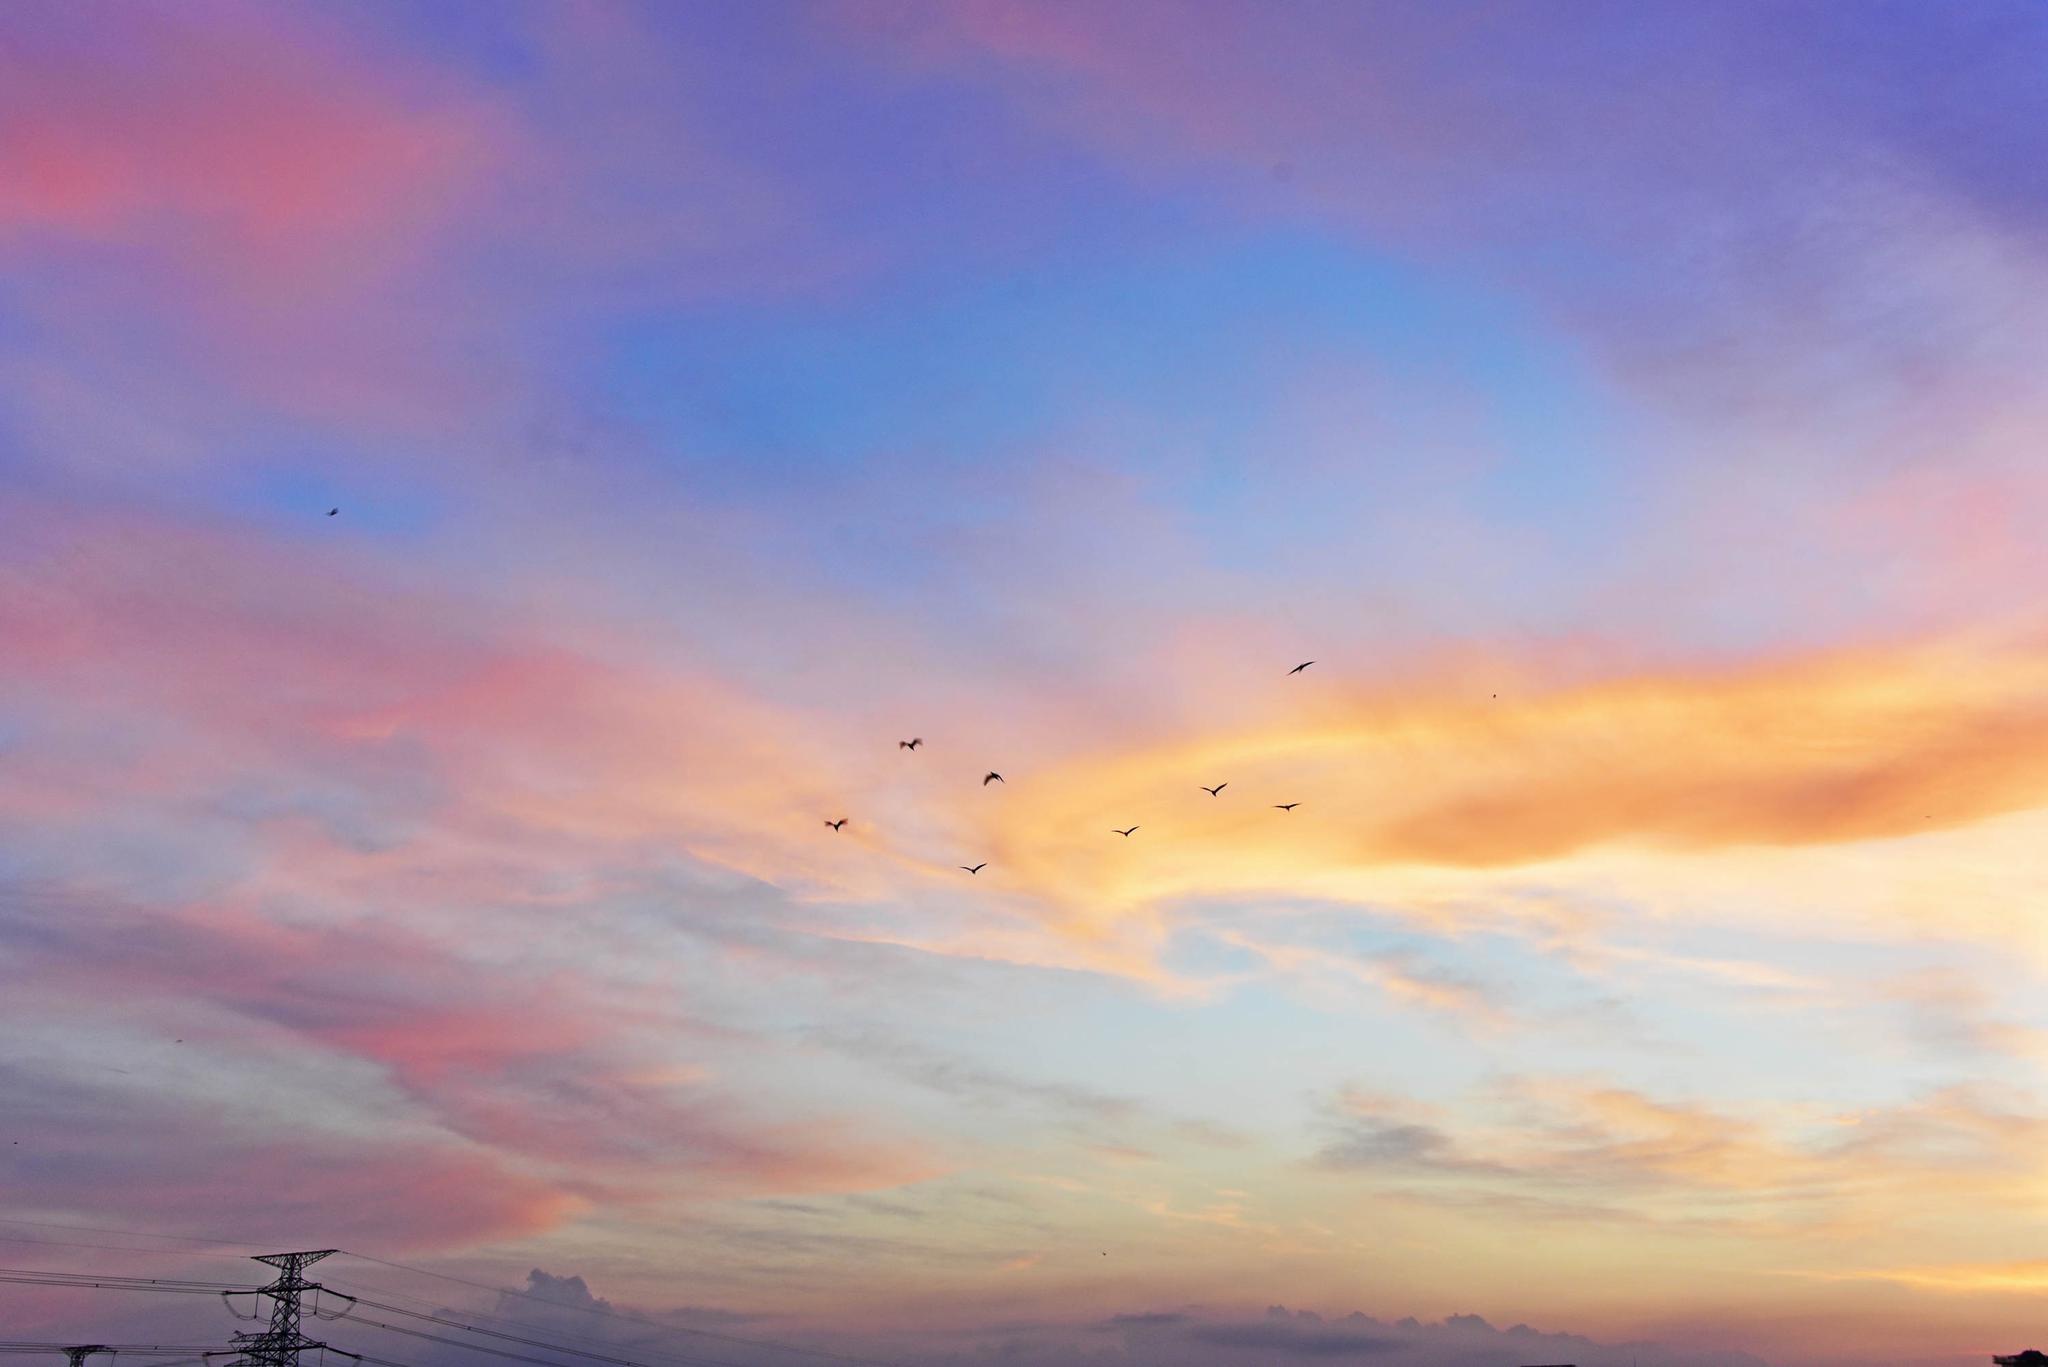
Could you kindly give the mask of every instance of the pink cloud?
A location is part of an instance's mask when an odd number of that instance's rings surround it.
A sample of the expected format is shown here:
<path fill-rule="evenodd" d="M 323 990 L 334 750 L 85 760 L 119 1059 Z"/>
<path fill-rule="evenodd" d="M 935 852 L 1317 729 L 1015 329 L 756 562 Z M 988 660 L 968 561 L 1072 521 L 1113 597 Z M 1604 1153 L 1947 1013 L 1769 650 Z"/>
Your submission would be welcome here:
<path fill-rule="evenodd" d="M 558 1225 L 580 1208 L 579 1199 L 515 1162 L 459 1142 L 376 1138 L 304 1126 L 282 1134 L 259 1114 L 233 1114 L 160 1095 L 139 1095 L 12 1071 L 6 1075 L 13 1107 L 6 1146 L 0 1149 L 0 1186 L 19 1196 L 32 1193 L 37 1210 L 84 1213 L 119 1209 L 135 1227 L 202 1228 L 222 1209 L 235 1209 L 238 1233 L 258 1242 L 310 1237 L 394 1249 L 446 1248 L 533 1234 Z"/>
<path fill-rule="evenodd" d="M 361 272 L 376 273 L 407 253 L 503 150 L 505 128 L 485 103 L 424 81 L 419 70 L 371 61 L 336 30 L 311 14 L 251 6 L 233 14 L 157 9 L 124 16 L 120 51 L 110 50 L 78 13 L 17 14 L 18 41 L 0 63 L 0 154 L 14 170 L 0 182 L 0 232 L 62 234 L 105 243 L 169 249 L 182 269 L 201 268 L 223 285 L 254 271 L 270 285 L 311 283 L 306 269 L 317 266 L 330 285 Z"/>
<path fill-rule="evenodd" d="M 380 919 L 337 925 L 286 924 L 245 910 L 223 907 L 124 909 L 81 895 L 22 898 L 22 921 L 9 932 L 23 953 L 14 1000 L 23 1011 L 63 1001 L 107 1000 L 103 1020 L 138 1012 L 155 1035 L 168 1009 L 194 1049 L 253 1067 L 270 1058 L 298 1054 L 300 1069 L 322 1069 L 333 1056 L 370 1063 L 399 1090 L 410 1118 L 428 1117 L 482 1161 L 522 1172 L 551 1173 L 549 1189 L 595 1202 L 850 1191 L 902 1185 L 944 1170 L 932 1148 L 855 1116 L 809 1114 L 799 1123 L 724 1085 L 703 1069 L 654 1065 L 692 1047 L 703 1057 L 760 1055 L 767 1042 L 693 1018 L 675 991 L 633 987 L 588 968 L 532 970 L 491 962 Z"/>
<path fill-rule="evenodd" d="M 873 744 L 854 744 L 810 713 L 757 700 L 745 683 L 696 666 L 649 659 L 643 642 L 568 619 L 414 585 L 349 561 L 252 538 L 136 517 L 78 517 L 59 508 L 21 509 L 14 555 L 0 560 L 0 629 L 25 645 L 0 668 L 0 694 L 37 713 L 17 769 L 57 780 L 36 792 L 0 778 L 0 801 L 84 822 L 123 800 L 185 808 L 253 787 L 278 797 L 243 833 L 293 845 L 295 869 L 338 875 L 354 894 L 399 889 L 398 878 L 490 878 L 493 861 L 529 869 L 542 849 L 601 867 L 604 853 L 653 846 L 795 883 L 831 877 L 843 888 L 891 886 L 901 852 L 875 842 L 868 822 L 829 848 L 817 840 L 824 809 L 845 805 L 872 768 Z M 432 840 L 367 862 L 293 832 L 294 821 L 326 825 L 331 841 L 362 825 Z"/>
<path fill-rule="evenodd" d="M 498 84 L 408 43 L 402 19 L 228 3 L 194 11 L 172 6 L 124 16 L 50 5 L 9 13 L 0 80 L 0 269 L 21 271 L 23 308 L 43 332 L 36 355 L 0 358 L 40 460 L 114 468 L 144 447 L 173 448 L 186 463 L 218 462 L 251 411 L 382 436 L 432 437 L 443 460 L 496 461 L 562 415 L 545 373 L 557 341 L 583 331 L 595 306 L 622 296 L 781 293 L 867 269 L 863 254 L 822 232 L 795 190 L 735 158 L 702 130 L 673 61 L 628 9 L 506 13 L 507 34 L 534 62 L 524 81 Z M 123 393 L 122 418 L 101 412 L 109 388 Z M 222 432 L 221 408 L 241 410 Z"/>
<path fill-rule="evenodd" d="M 202 1018 L 186 1028 L 235 1054 L 305 1047 L 373 1065 L 414 1111 L 502 1160 L 551 1173 L 588 1200 L 846 1191 L 901 1185 L 945 1166 L 929 1147 L 839 1108 L 740 1093 L 686 1063 L 720 1050 L 744 1057 L 759 1044 L 695 1016 L 689 995 L 671 986 L 630 986 L 560 943 L 559 912 L 647 886 L 649 864 L 695 849 L 788 879 L 820 845 L 814 808 L 829 791 L 831 759 L 803 758 L 806 726 L 708 676 L 652 665 L 601 633 L 371 582 L 361 570 L 217 532 L 138 519 L 75 519 L 45 508 L 0 561 L 0 627 L 27 647 L 0 665 L 0 701 L 34 709 L 24 764 L 0 780 L 0 805 L 18 814 L 63 912 L 38 914 L 37 991 L 225 1014 L 258 1029 L 232 1042 Z M 109 872 L 103 835 L 120 812 L 164 830 L 166 863 L 129 878 Z M 474 946 L 525 935 L 533 950 L 487 953 Z M 173 895 L 195 869 L 218 869 L 190 897 Z M 572 892 L 544 890 L 571 872 Z"/>

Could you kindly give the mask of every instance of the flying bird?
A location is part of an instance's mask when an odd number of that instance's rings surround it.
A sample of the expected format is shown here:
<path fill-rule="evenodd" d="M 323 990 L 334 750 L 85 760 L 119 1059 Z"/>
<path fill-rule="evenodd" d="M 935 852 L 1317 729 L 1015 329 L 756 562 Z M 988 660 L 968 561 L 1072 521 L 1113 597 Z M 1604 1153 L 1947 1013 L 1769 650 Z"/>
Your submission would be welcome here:
<path fill-rule="evenodd" d="M 1135 825 L 1129 828 L 1111 828 L 1119 835 L 1127 838 L 1140 827 Z"/>
<path fill-rule="evenodd" d="M 334 507 L 329 510 L 327 516 L 332 517 L 338 515 L 339 507 Z"/>
<path fill-rule="evenodd" d="M 836 821 L 827 820 L 825 823 L 828 827 L 837 831 L 841 830 L 847 823 L 847 818 L 841 818 Z"/>
<path fill-rule="evenodd" d="M 1004 782 L 1003 776 L 999 773 L 995 771 L 989 771 L 982 781 L 982 786 L 986 786 L 991 782 Z"/>
<path fill-rule="evenodd" d="M 907 741 L 899 741 L 899 749 L 914 751 L 923 743 L 921 738 L 914 738 Z"/>
<path fill-rule="evenodd" d="M 1311 665 L 1316 662 L 1312 660 L 1300 664 L 1287 672 L 1291 675 L 1300 673 Z"/>
<path fill-rule="evenodd" d="M 1213 797 L 1219 795 L 1223 788 L 1227 787 L 1227 782 L 1220 783 L 1214 787 L 1201 786 L 1203 791 L 1207 792 Z"/>
<path fill-rule="evenodd" d="M 958 866 L 972 875 L 977 874 L 981 868 L 986 867 L 986 861 L 973 866 Z"/>
<path fill-rule="evenodd" d="M 1276 809 L 1290 812 L 1300 804 L 1296 802 L 1285 804 L 1274 804 Z"/>

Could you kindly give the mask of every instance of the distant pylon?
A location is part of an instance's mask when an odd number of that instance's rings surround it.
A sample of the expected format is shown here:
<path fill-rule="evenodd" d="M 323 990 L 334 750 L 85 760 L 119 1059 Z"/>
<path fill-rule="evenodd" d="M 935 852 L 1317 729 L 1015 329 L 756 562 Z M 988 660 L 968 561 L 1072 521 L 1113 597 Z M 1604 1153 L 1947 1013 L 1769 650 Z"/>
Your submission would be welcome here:
<path fill-rule="evenodd" d="M 257 1292 L 274 1300 L 268 1329 L 261 1334 L 237 1333 L 234 1339 L 241 1354 L 237 1367 L 297 1367 L 299 1352 L 327 1346 L 307 1338 L 301 1331 L 301 1293 L 315 1287 L 303 1277 L 305 1267 L 338 1251 L 327 1249 L 257 1256 L 255 1260 L 280 1269 L 280 1277 Z"/>
<path fill-rule="evenodd" d="M 89 1344 L 68 1347 L 64 1349 L 71 1367 L 84 1367 L 86 1358 L 93 1354 L 113 1351 L 104 1345 Z"/>

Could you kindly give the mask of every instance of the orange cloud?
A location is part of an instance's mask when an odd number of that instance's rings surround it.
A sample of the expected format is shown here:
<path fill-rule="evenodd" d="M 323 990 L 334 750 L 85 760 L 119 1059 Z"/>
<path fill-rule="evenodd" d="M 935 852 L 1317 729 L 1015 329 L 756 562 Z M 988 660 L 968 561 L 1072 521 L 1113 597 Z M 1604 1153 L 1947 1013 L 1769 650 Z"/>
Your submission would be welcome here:
<path fill-rule="evenodd" d="M 1475 665 L 1414 672 L 1400 683 L 1349 687 L 1341 676 L 1232 699 L 1183 699 L 1145 735 L 1092 730 L 1072 700 L 1046 693 L 1003 748 L 1035 757 L 985 793 L 942 747 L 901 763 L 889 741 L 798 703 L 761 701 L 743 680 L 647 657 L 633 640 L 388 585 L 279 547 L 135 521 L 100 519 L 88 530 L 50 519 L 25 534 L 44 549 L 37 572 L 0 570 L 0 625 L 18 645 L 6 674 L 56 720 L 68 708 L 147 720 L 149 747 L 93 759 L 80 714 L 76 758 L 23 746 L 0 808 L 82 829 L 111 800 L 175 803 L 263 772 L 324 796 L 261 826 L 272 860 L 247 872 L 242 891 L 343 891 L 353 900 L 546 901 L 544 867 L 631 873 L 654 851 L 678 852 L 776 885 L 805 905 L 891 903 L 888 917 L 831 913 L 834 936 L 1027 963 L 1080 965 L 1198 992 L 1159 966 L 1177 899 L 1281 896 L 1394 906 L 1451 926 L 1480 913 L 1546 927 L 1559 946 L 1596 964 L 1567 893 L 1526 888 L 1496 896 L 1502 876 L 1537 867 L 1571 885 L 1565 861 L 1596 859 L 1638 895 L 1753 904 L 1759 891 L 1729 879 L 1885 900 L 1907 918 L 1989 916 L 1996 888 L 1956 898 L 1956 878 L 1991 879 L 2024 840 L 1952 864 L 1936 887 L 1869 856 L 1895 837 L 1978 839 L 2048 802 L 2048 651 L 2038 636 L 1878 646 L 1726 668 L 1545 684 L 1533 665 L 1495 661 L 1492 688 L 1474 689 Z M 1486 1003 L 1456 984 L 1402 973 L 1398 964 L 1330 961 L 1241 927 L 1242 944 L 1283 972 L 1347 975 L 1422 1006 L 1484 1020 Z M 1793 992 L 1814 986 L 1771 965 L 1686 960 L 1623 947 L 1610 955 Z M 342 818 L 373 809 L 399 832 L 368 859 Z M 934 736 L 975 734 L 955 707 L 919 719 Z M 991 865 L 963 896 L 966 851 Z M 1205 730 L 1198 717 L 1227 711 L 1242 719 Z M 854 823 L 837 836 L 820 823 L 841 814 Z"/>
<path fill-rule="evenodd" d="M 1326 705 L 1303 704 L 1304 721 L 1266 721 L 1134 750 L 1098 752 L 1016 784 L 983 835 L 1009 881 L 1063 908 L 1071 929 L 1096 934 L 1137 913 L 1171 898 L 1266 893 L 1363 898 L 1385 888 L 1373 876 L 1402 869 L 1495 870 L 1534 865 L 1606 847 L 1681 852 L 1748 846 L 1813 847 L 1926 833 L 2042 805 L 2048 792 L 2048 647 L 2034 637 L 2019 641 L 1939 643 L 1863 649 L 1693 674 L 1662 673 L 1530 690 L 1517 677 L 1495 697 L 1427 680 Z M 1104 841 L 1109 825 L 1139 821 L 1147 838 Z M 1227 779 L 1230 788 L 1213 800 L 1196 788 Z M 1284 800 L 1303 804 L 1291 815 L 1270 809 Z"/>
<path fill-rule="evenodd" d="M 1981 1237 L 1985 1224 L 2036 1218 L 2047 1173 L 2038 1146 L 2048 1120 L 1971 1088 L 1953 1087 L 1862 1113 L 1676 1101 L 1616 1085 L 1574 1078 L 1531 1077 L 1474 1094 L 1456 1111 L 1419 1107 L 1398 1099 L 1347 1091 L 1333 1103 L 1330 1139 L 1316 1159 L 1325 1170 L 1378 1177 L 1402 1200 L 1453 1207 L 1489 1207 L 1535 1215 L 1558 1209 L 1572 1218 L 1720 1228 L 1750 1236 L 1808 1241 L 1834 1251 L 1854 1244 L 1865 1254 Z"/>
<path fill-rule="evenodd" d="M 1870 1281 L 1887 1282 L 1923 1290 L 1967 1294 L 2016 1294 L 2037 1295 L 2048 1290 L 2048 1261 L 2025 1261 L 1999 1264 L 1973 1264 L 1887 1268 L 1861 1270 L 1800 1272 L 1795 1275 L 1830 1281 Z"/>

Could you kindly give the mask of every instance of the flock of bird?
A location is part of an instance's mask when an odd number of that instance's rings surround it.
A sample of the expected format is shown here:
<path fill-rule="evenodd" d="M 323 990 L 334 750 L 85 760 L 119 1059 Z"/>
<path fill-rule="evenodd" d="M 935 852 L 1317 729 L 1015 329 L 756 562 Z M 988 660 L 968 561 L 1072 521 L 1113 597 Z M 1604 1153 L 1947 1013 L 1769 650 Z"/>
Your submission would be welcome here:
<path fill-rule="evenodd" d="M 899 750 L 915 753 L 925 742 L 921 736 L 897 742 Z M 982 777 L 981 786 L 985 788 L 991 783 L 1007 783 L 1002 774 L 991 769 Z M 836 833 L 843 832 L 850 820 L 843 816 L 836 819 L 827 819 L 823 823 Z M 1227 781 L 1212 786 L 1196 785 L 1213 798 L 1217 798 L 1228 785 Z M 971 875 L 975 875 L 988 866 L 988 860 L 976 864 L 955 866 Z M 1138 824 L 1125 828 L 1110 828 L 1111 832 L 1127 839 L 1140 829 Z M 1286 673 L 1290 676 L 1300 674 L 1317 661 L 1309 660 L 1296 665 Z M 1299 802 L 1272 804 L 1274 809 L 1290 813 L 1300 806 Z"/>
<path fill-rule="evenodd" d="M 913 753 L 925 744 L 922 736 L 896 742 L 900 750 Z M 843 816 L 836 819 L 827 819 L 823 823 L 836 833 L 843 832 L 849 823 L 849 819 Z M 991 783 L 1007 783 L 1002 774 L 991 769 L 982 777 L 981 786 L 985 788 Z M 1218 797 L 1228 785 L 1227 781 L 1212 786 L 1196 785 L 1213 798 Z M 1138 824 L 1125 828 L 1111 828 L 1111 832 L 1127 839 L 1140 829 Z M 976 864 L 955 866 L 972 875 L 976 875 L 987 866 L 987 860 Z M 1290 676 L 1300 674 L 1317 661 L 1309 660 L 1296 665 L 1286 672 Z M 1296 802 L 1273 804 L 1274 809 L 1290 813 L 1302 804 Z M 338 507 L 329 508 L 327 516 L 334 517 L 340 512 Z"/>

